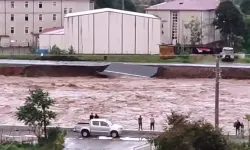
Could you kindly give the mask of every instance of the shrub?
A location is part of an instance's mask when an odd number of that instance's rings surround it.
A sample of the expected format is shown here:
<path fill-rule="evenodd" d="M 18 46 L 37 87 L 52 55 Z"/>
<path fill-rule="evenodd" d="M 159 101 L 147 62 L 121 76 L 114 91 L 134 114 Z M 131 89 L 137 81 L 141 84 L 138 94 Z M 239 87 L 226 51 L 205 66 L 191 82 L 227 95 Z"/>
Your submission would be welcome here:
<path fill-rule="evenodd" d="M 165 129 L 165 132 L 155 139 L 153 141 L 156 147 L 156 150 L 228 150 L 230 149 L 229 145 L 219 129 L 215 129 L 211 124 L 206 122 L 203 120 L 193 121 L 189 121 L 189 120 L 188 116 L 179 114 L 173 111 L 171 115 L 167 117 L 168 121 L 168 124 L 172 126 L 170 127 Z"/>
<path fill-rule="evenodd" d="M 44 56 L 36 58 L 36 60 L 45 60 L 60 61 L 80 61 L 80 59 L 74 56 Z"/>
<path fill-rule="evenodd" d="M 51 48 L 50 53 L 50 54 L 54 55 L 58 55 L 67 54 L 67 52 L 66 51 L 61 49 L 55 45 Z"/>
<path fill-rule="evenodd" d="M 68 50 L 68 53 L 71 54 L 75 54 L 75 52 L 73 46 L 71 45 Z"/>
<path fill-rule="evenodd" d="M 48 138 L 46 139 L 47 138 L 42 138 L 39 142 L 39 147 L 40 145 L 43 149 L 47 150 L 49 149 L 58 150 L 62 150 L 64 147 L 64 141 L 65 143 L 64 139 L 66 135 L 66 131 L 61 129 L 62 128 L 57 127 L 55 128 L 50 128 L 48 131 Z"/>

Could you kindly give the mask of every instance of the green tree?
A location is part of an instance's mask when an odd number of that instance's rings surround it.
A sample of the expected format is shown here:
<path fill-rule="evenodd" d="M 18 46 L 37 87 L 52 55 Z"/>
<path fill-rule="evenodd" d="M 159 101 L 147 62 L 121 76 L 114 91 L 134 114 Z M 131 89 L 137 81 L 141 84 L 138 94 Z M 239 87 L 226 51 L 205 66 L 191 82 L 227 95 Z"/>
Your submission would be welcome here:
<path fill-rule="evenodd" d="M 246 34 L 244 38 L 245 39 L 245 43 L 243 45 L 246 50 L 246 54 L 247 52 L 249 55 L 250 51 L 250 15 L 247 16 L 246 14 L 245 18 L 246 30 Z"/>
<path fill-rule="evenodd" d="M 165 2 L 165 0 L 150 0 L 150 5 L 154 5 L 159 4 Z"/>
<path fill-rule="evenodd" d="M 101 8 L 107 8 L 122 9 L 122 0 L 95 0 L 95 7 L 96 9 Z M 130 11 L 136 11 L 136 7 L 134 3 L 130 0 L 124 0 L 124 6 L 125 10 Z"/>
<path fill-rule="evenodd" d="M 26 99 L 24 106 L 17 108 L 16 116 L 19 121 L 23 121 L 25 124 L 26 125 L 30 125 L 34 127 L 38 127 L 39 129 L 43 127 L 44 129 L 44 133 L 46 139 L 47 137 L 47 127 L 50 123 L 51 120 L 56 118 L 56 113 L 50 110 L 50 107 L 53 106 L 54 102 L 55 101 L 51 98 L 50 97 L 48 92 L 44 92 L 44 90 L 42 89 L 37 89 L 33 90 L 29 90 L 29 95 Z M 39 135 L 38 138 L 40 138 Z"/>
<path fill-rule="evenodd" d="M 242 0 L 233 0 L 233 1 L 236 5 L 240 5 L 242 2 Z"/>
<path fill-rule="evenodd" d="M 229 46 L 232 46 L 233 44 L 233 37 L 236 36 L 244 36 L 245 28 L 244 19 L 243 21 L 243 16 L 240 11 L 234 4 L 232 1 L 231 1 L 225 0 L 227 1 L 222 1 L 217 8 L 215 14 L 216 12 L 216 17 L 213 23 L 216 27 L 216 29 L 220 30 L 220 32 L 224 38 L 225 42 L 227 42 Z"/>
<path fill-rule="evenodd" d="M 170 127 L 165 129 L 165 132 L 155 139 L 153 141 L 157 150 L 228 150 L 229 148 L 229 144 L 222 134 L 220 130 L 215 129 L 211 124 L 206 122 L 202 120 L 194 121 L 189 121 L 188 115 L 182 115 L 172 111 L 172 115 L 168 116 L 168 120 Z"/>
<path fill-rule="evenodd" d="M 76 54 L 75 53 L 73 46 L 71 45 L 68 49 L 68 53 L 72 55 L 72 54 Z"/>
<path fill-rule="evenodd" d="M 200 21 L 199 22 L 198 18 L 194 18 L 192 15 L 192 19 L 189 23 L 185 24 L 184 25 L 185 28 L 190 30 L 190 41 L 191 45 L 201 44 L 202 36 L 202 29 Z"/>
<path fill-rule="evenodd" d="M 60 49 L 57 45 L 53 45 L 50 51 L 50 54 L 55 55 L 60 55 L 68 53 L 64 50 Z"/>
<path fill-rule="evenodd" d="M 250 15 L 250 0 L 243 0 L 241 4 L 240 5 L 241 10 L 244 14 L 249 15 Z"/>

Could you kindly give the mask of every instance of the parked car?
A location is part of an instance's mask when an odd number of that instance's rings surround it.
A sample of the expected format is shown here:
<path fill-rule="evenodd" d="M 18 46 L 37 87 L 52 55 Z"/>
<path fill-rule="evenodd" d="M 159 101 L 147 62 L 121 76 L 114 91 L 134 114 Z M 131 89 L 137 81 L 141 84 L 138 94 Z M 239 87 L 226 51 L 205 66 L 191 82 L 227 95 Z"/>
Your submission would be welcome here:
<path fill-rule="evenodd" d="M 221 51 L 220 55 L 222 59 L 222 61 L 234 61 L 235 57 L 234 59 L 234 49 L 231 47 L 223 47 L 222 52 Z"/>
<path fill-rule="evenodd" d="M 110 136 L 115 138 L 120 136 L 122 133 L 124 129 L 121 125 L 116 124 L 112 124 L 109 120 L 105 119 L 92 119 L 87 123 L 81 122 L 76 124 L 73 131 L 81 133 L 82 137 L 97 136 Z"/>

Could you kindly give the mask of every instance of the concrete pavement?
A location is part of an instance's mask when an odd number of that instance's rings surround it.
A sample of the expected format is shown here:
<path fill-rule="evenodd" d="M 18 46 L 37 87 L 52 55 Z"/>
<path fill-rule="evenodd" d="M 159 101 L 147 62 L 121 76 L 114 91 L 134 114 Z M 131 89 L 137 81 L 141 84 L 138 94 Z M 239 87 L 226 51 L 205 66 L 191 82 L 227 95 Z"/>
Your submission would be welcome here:
<path fill-rule="evenodd" d="M 105 140 L 87 139 L 73 139 L 67 138 L 65 141 L 65 149 L 63 150 L 135 150 L 133 149 L 139 146 L 144 145 L 148 143 L 147 141 L 131 141 L 113 140 Z"/>
<path fill-rule="evenodd" d="M 153 66 L 175 66 L 192 67 L 215 67 L 216 64 L 214 63 L 209 63 L 211 62 L 207 63 L 142 63 L 126 62 L 119 62 L 118 64 L 132 65 L 136 65 Z M 220 67 L 231 68 L 250 68 L 250 64 L 246 63 L 227 63 L 221 62 L 220 65 Z"/>
<path fill-rule="evenodd" d="M 119 63 L 111 63 L 109 67 L 104 70 L 104 73 L 118 74 L 122 75 L 126 75 L 139 77 L 143 77 L 148 78 L 152 77 L 157 73 L 158 69 L 158 67 L 156 66 L 149 66 L 133 64 L 134 65 L 129 64 Z"/>
<path fill-rule="evenodd" d="M 4 125 L 0 126 L 0 134 L 4 134 L 17 136 L 28 135 L 33 134 L 32 129 L 28 126 L 11 126 Z M 126 129 L 123 133 L 122 136 L 122 137 L 139 138 L 148 138 L 155 137 L 161 134 L 163 132 L 157 131 L 142 131 Z M 74 138 L 80 138 L 81 136 L 81 134 L 79 133 L 73 132 L 73 128 L 62 127 L 62 129 L 66 130 L 67 132 L 67 137 Z"/>
<path fill-rule="evenodd" d="M 2 135 L 4 134 L 17 136 L 28 135 L 33 134 L 32 129 L 28 126 L 16 126 L 0 125 L 0 134 Z M 164 131 L 150 131 L 146 130 L 142 131 L 127 129 L 125 129 L 123 134 L 122 134 L 121 138 L 128 138 L 126 137 L 133 138 L 150 138 L 159 136 Z M 65 127 L 60 127 L 63 129 L 67 131 L 67 137 L 70 138 L 82 138 L 80 133 L 74 132 L 73 133 L 73 128 Z M 241 136 L 231 135 L 225 135 L 225 137 L 229 139 L 234 141 L 238 140 L 242 141 L 243 138 Z M 244 138 L 245 140 L 249 138 L 246 135 Z M 93 137 L 96 138 L 98 137 Z M 110 139 L 109 137 L 108 139 Z"/>
<path fill-rule="evenodd" d="M 143 66 L 178 66 L 205 67 L 215 67 L 215 63 L 211 62 L 205 63 L 148 63 L 128 62 L 110 62 L 94 61 L 96 62 L 90 61 L 57 61 L 37 60 L 23 60 L 5 59 L 0 59 L 0 65 L 25 65 L 54 65 L 58 66 L 62 65 L 71 66 L 97 66 L 110 65 L 112 64 L 114 66 L 110 66 L 110 70 L 121 70 L 120 65 L 124 65 Z M 226 63 L 222 62 L 220 63 L 221 67 L 241 68 L 250 68 L 250 64 L 246 63 Z M 131 71 L 126 67 L 128 66 L 123 66 L 125 69 L 126 70 Z"/>
<path fill-rule="evenodd" d="M 85 61 L 55 61 L 39 60 L 22 60 L 6 59 L 0 59 L 0 65 L 42 65 L 59 66 L 107 66 L 111 64 L 112 63 L 106 62 L 101 62 Z"/>

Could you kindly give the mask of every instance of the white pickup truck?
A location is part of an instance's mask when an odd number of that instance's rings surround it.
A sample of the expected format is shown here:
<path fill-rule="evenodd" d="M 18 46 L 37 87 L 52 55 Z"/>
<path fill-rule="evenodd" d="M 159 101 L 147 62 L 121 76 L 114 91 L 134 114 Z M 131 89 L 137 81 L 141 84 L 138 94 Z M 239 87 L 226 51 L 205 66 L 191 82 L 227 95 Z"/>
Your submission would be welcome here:
<path fill-rule="evenodd" d="M 81 133 L 82 137 L 88 137 L 93 135 L 94 136 L 111 136 L 115 138 L 120 136 L 122 133 L 124 129 L 121 125 L 116 124 L 112 124 L 109 120 L 105 119 L 92 119 L 88 122 L 90 123 L 77 123 L 74 128 L 74 131 L 77 132 Z"/>

